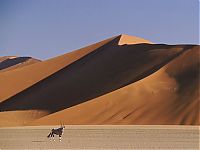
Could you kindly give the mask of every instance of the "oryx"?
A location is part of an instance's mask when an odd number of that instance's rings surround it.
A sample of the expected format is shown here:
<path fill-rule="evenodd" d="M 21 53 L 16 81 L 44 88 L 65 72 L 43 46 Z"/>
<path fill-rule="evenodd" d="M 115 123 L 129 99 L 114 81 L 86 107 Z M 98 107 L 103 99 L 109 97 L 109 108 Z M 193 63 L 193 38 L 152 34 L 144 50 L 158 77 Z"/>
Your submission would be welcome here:
<path fill-rule="evenodd" d="M 59 128 L 53 128 L 47 137 L 49 138 L 53 137 L 53 139 L 55 142 L 54 138 L 54 134 L 59 136 L 59 141 L 61 141 L 61 136 L 63 135 L 65 126 L 61 124 L 60 123 L 61 127 Z"/>

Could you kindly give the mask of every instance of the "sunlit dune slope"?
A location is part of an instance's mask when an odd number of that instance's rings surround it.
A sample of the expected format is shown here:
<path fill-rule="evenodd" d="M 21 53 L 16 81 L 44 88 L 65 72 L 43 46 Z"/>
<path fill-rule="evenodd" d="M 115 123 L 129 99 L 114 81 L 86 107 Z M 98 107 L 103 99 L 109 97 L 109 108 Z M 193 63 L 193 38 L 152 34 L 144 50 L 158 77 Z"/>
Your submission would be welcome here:
<path fill-rule="evenodd" d="M 122 34 L 121 36 L 120 34 L 120 39 L 118 43 L 118 45 L 130 44 L 134 44 L 143 43 L 153 44 L 153 43 L 145 39 L 144 39 L 137 37 L 124 34 Z"/>

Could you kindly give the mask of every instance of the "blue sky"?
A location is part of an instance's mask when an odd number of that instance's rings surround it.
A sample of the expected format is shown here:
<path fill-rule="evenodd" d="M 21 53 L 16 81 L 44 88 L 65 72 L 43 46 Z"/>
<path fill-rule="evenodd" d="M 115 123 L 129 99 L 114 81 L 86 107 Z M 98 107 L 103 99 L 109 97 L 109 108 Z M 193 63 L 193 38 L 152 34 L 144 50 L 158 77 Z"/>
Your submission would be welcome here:
<path fill-rule="evenodd" d="M 41 59 L 46 59 L 69 52 L 99 41 L 122 33 L 142 37 L 155 43 L 178 44 L 199 44 L 199 0 L 0 0 L 0 56 L 9 55 L 26 56 L 30 56 Z"/>

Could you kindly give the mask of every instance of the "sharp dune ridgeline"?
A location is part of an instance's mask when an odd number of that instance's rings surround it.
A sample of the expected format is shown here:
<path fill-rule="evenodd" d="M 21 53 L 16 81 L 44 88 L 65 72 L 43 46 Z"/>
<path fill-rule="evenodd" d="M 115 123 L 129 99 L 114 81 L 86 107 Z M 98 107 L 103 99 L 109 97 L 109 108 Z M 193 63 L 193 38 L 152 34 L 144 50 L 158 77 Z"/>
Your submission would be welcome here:
<path fill-rule="evenodd" d="M 56 125 L 61 121 L 65 124 L 107 124 L 148 125 L 199 125 L 199 72 L 200 62 L 199 58 L 200 54 L 199 45 L 189 45 L 185 44 L 177 45 L 155 44 L 147 40 L 141 38 L 125 35 L 119 35 L 89 46 L 80 49 L 45 61 L 40 61 L 27 65 L 20 66 L 6 70 L 6 64 L 0 73 L 0 83 L 1 87 L 0 94 L 0 126 L 46 125 Z M 2 56 L 0 59 L 0 66 L 5 60 L 1 60 Z"/>

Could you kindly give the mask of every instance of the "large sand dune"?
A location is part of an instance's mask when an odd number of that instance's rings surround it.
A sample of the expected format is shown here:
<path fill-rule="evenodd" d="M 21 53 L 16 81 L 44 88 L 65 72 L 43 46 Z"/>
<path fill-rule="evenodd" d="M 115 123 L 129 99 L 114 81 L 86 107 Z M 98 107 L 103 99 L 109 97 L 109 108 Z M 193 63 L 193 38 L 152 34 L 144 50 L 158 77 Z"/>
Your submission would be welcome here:
<path fill-rule="evenodd" d="M 55 124 L 61 120 L 62 120 L 67 124 L 184 124 L 199 124 L 198 120 L 199 116 L 199 88 L 197 83 L 199 82 L 197 68 L 196 66 L 198 62 L 193 61 L 187 62 L 186 59 L 192 55 L 197 58 L 199 54 L 199 50 L 194 50 L 194 49 L 186 52 L 182 55 L 165 66 L 155 73 L 137 82 L 97 98 L 93 100 L 53 114 L 42 118 L 31 124 Z M 175 72 L 180 74 L 175 77 Z M 179 68 L 179 71 L 173 69 L 175 68 Z M 192 66 L 188 68 L 188 64 Z M 190 64 L 188 63 L 193 62 Z"/>
<path fill-rule="evenodd" d="M 80 49 L 73 52 L 50 59 L 45 61 L 18 69 L 13 70 L 1 73 L 0 74 L 0 85 L 4 85 L 4 86 L 0 91 L 0 101 L 3 101 L 10 97 L 11 97 L 20 92 L 33 85 L 52 74 L 60 70 L 64 67 L 79 59 L 88 53 L 112 40 L 112 38 L 111 38 L 89 46 Z"/>
<path fill-rule="evenodd" d="M 5 121 L 0 122 L 0 126 L 31 125 L 42 125 L 57 124 L 61 121 L 67 124 L 186 124 L 195 125 L 199 124 L 199 46 L 191 45 L 176 45 L 154 44 L 145 40 L 125 35 L 120 35 L 82 49 L 42 62 L 18 69 L 5 72 L 0 74 L 0 83 L 10 83 L 17 82 L 14 87 L 8 86 L 4 89 L 0 105 L 0 117 L 11 116 Z M 24 79 L 23 77 L 32 74 Z M 18 74 L 18 79 L 14 78 Z"/>

